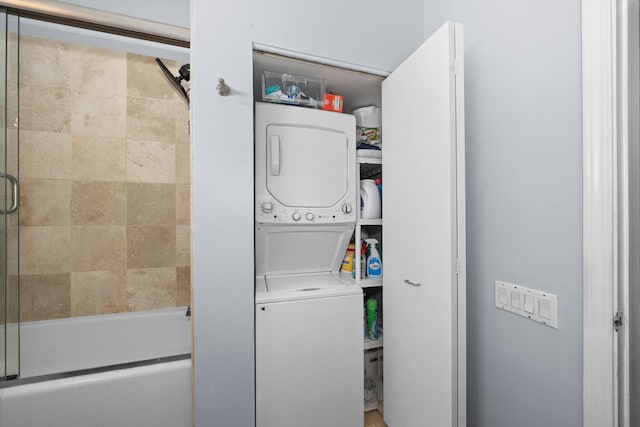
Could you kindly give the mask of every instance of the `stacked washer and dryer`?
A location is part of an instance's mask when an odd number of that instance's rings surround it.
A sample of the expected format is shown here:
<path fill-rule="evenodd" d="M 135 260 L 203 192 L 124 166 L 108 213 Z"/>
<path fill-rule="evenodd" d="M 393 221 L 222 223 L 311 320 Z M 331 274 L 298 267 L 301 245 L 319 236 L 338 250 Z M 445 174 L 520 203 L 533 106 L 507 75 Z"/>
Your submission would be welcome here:
<path fill-rule="evenodd" d="M 358 286 L 346 283 L 340 278 L 339 270 L 354 229 L 358 204 L 356 199 L 355 120 L 352 115 L 271 103 L 255 103 L 255 184 L 256 294 L 256 427 L 355 427 L 363 425 L 363 292 Z"/>

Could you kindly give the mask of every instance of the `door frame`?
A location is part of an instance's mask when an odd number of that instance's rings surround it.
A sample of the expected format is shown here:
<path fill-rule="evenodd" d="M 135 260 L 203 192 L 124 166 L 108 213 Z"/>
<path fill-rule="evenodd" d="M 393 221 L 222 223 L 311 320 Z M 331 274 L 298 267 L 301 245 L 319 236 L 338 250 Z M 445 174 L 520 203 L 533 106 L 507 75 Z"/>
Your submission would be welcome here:
<path fill-rule="evenodd" d="M 619 333 L 614 332 L 613 321 L 616 312 L 628 313 L 629 267 L 629 185 L 628 154 L 630 137 L 637 138 L 637 132 L 630 130 L 630 114 L 638 112 L 637 101 L 628 94 L 638 92 L 638 81 L 630 78 L 630 70 L 637 72 L 638 45 L 637 37 L 629 37 L 639 32 L 637 0 L 582 0 L 583 160 L 583 427 L 629 427 L 628 328 L 622 328 Z"/>

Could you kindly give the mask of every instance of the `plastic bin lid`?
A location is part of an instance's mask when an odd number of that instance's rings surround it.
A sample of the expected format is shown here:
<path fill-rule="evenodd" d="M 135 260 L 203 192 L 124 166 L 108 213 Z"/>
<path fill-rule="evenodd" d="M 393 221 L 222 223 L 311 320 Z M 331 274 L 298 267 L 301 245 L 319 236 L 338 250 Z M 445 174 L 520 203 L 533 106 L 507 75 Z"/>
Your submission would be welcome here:
<path fill-rule="evenodd" d="M 373 128 L 377 127 L 381 127 L 381 108 L 377 106 L 369 106 L 355 109 L 352 114 L 356 117 L 356 126 Z"/>

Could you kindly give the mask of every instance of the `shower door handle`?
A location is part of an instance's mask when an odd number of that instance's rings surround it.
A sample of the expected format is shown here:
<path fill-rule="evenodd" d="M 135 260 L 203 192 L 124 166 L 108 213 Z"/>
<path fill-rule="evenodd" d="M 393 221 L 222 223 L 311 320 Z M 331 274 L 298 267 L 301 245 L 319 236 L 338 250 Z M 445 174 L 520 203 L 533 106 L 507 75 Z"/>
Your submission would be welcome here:
<path fill-rule="evenodd" d="M 8 209 L 4 210 L 5 209 L 0 209 L 0 214 L 9 214 L 13 213 L 18 210 L 19 200 L 19 184 L 17 178 L 10 174 L 0 173 L 0 178 L 5 178 L 11 182 L 12 192 L 12 201 L 11 205 Z"/>

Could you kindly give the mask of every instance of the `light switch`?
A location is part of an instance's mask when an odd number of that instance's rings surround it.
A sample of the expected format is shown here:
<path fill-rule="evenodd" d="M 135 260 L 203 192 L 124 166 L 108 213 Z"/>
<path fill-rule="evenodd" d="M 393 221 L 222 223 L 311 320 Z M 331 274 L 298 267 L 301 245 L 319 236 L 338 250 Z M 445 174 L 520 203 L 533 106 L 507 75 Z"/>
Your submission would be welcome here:
<path fill-rule="evenodd" d="M 519 310 L 521 306 L 520 297 L 520 292 L 515 291 L 511 291 L 510 294 L 510 304 L 512 308 L 517 309 Z"/>
<path fill-rule="evenodd" d="M 529 294 L 525 294 L 524 297 L 524 311 L 527 313 L 533 314 L 534 312 L 534 304 L 535 298 L 534 296 Z"/>
<path fill-rule="evenodd" d="M 545 319 L 550 319 L 550 304 L 549 300 L 541 299 L 542 298 L 538 299 L 538 310 L 539 316 Z"/>
<path fill-rule="evenodd" d="M 507 290 L 503 288 L 499 288 L 498 291 L 498 301 L 500 305 L 507 306 L 508 304 L 508 294 Z"/>
<path fill-rule="evenodd" d="M 495 304 L 496 308 L 509 312 L 555 329 L 558 329 L 558 295 L 552 294 L 548 292 L 525 287 L 518 284 L 495 280 L 494 294 Z"/>

